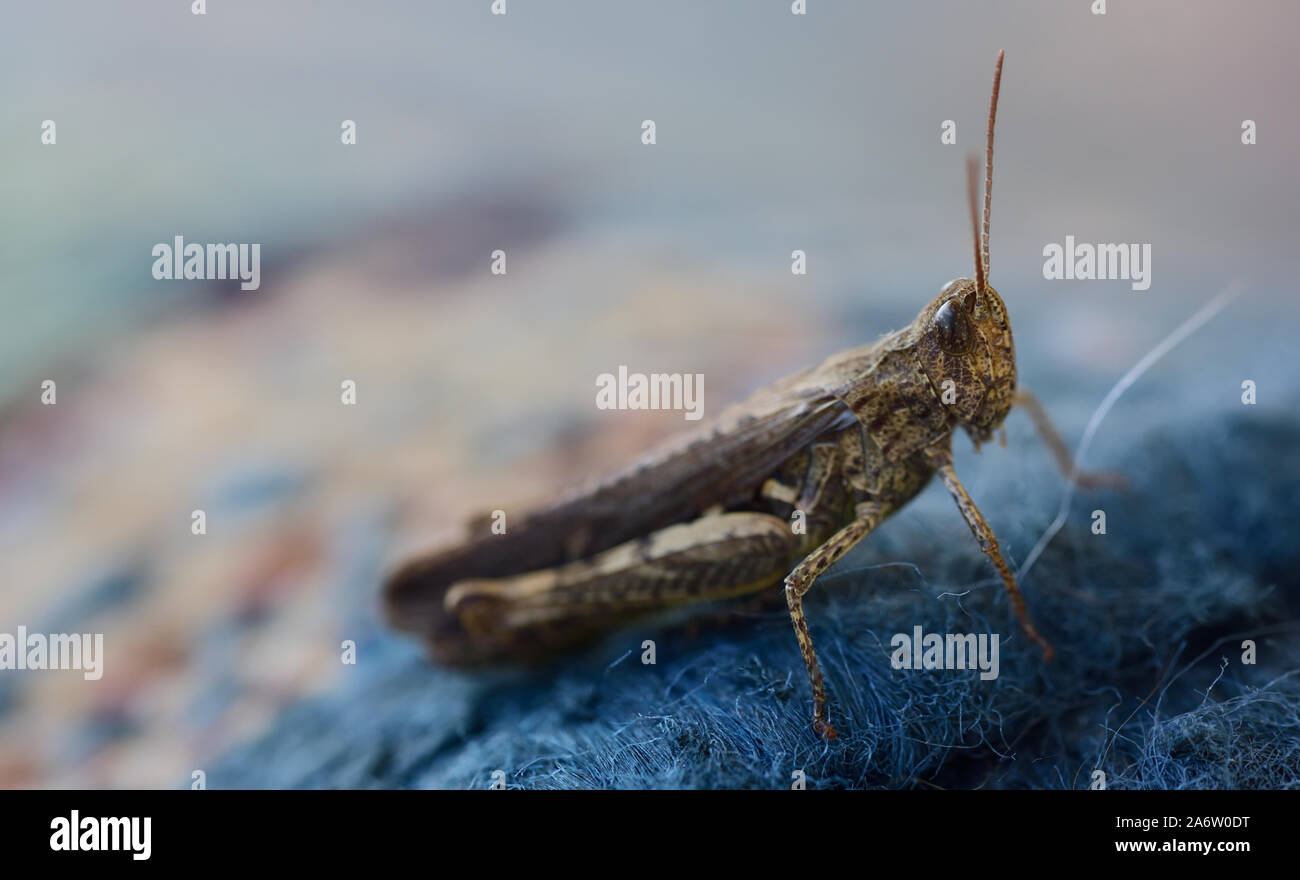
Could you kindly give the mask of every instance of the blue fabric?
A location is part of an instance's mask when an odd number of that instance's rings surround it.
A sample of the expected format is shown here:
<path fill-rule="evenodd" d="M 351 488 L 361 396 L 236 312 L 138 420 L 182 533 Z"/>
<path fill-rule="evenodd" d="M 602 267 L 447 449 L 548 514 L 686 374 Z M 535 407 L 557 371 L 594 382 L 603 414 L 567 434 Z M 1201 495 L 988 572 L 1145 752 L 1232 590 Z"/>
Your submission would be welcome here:
<path fill-rule="evenodd" d="M 1068 520 L 1023 585 L 1033 616 L 1058 652 L 1050 664 L 1018 633 L 1003 589 L 938 483 L 815 585 L 807 604 L 814 638 L 827 673 L 838 740 L 827 744 L 811 734 L 809 686 L 783 604 L 700 631 L 642 625 L 543 670 L 466 675 L 429 667 L 415 647 L 373 625 L 346 682 L 333 692 L 290 709 L 267 736 L 226 756 L 209 773 L 209 787 L 489 787 L 498 769 L 508 786 L 530 788 L 785 788 L 803 770 L 809 787 L 1086 788 L 1100 768 L 1109 788 L 1300 788 L 1300 675 L 1296 537 L 1300 532 L 1300 427 L 1290 418 L 1241 406 L 1239 413 L 1151 430 L 1105 461 L 1131 477 L 1132 491 L 1076 494 Z M 1005 473 L 981 477 L 971 489 L 1012 559 L 1021 560 L 1054 515 L 1063 487 L 1042 450 L 1030 454 L 1034 436 L 1022 424 L 1012 429 L 1012 452 L 987 450 L 983 456 L 1003 456 Z M 890 668 L 890 638 L 917 625 L 929 632 L 998 632 L 1002 638 L 1000 677 L 986 682 L 970 671 L 903 671 Z M 1091 510 L 1108 511 L 1107 535 L 1093 535 Z M 657 664 L 640 662 L 645 637 L 657 640 Z M 1257 664 L 1242 664 L 1242 641 L 1256 642 Z"/>

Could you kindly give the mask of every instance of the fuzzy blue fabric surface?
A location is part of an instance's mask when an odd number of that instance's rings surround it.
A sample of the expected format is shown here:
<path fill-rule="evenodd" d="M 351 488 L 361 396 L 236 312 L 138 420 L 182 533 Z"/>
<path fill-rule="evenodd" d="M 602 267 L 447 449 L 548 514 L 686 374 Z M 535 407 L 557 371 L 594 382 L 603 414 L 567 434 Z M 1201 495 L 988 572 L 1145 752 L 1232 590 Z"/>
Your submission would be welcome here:
<path fill-rule="evenodd" d="M 643 625 L 549 667 L 525 672 L 465 675 L 428 666 L 417 648 L 371 625 L 350 683 L 287 711 L 268 735 L 225 756 L 208 775 L 211 787 L 490 787 L 495 779 L 519 788 L 787 788 L 800 770 L 810 787 L 1085 788 L 1102 772 L 1108 788 L 1300 788 L 1300 674 L 1296 536 L 1300 531 L 1300 426 L 1290 418 L 1248 414 L 1155 429 L 1108 463 L 1128 473 L 1131 491 L 1075 494 L 1066 527 L 1052 540 L 1024 584 L 1032 614 L 1058 653 L 1049 664 L 1017 629 L 1003 588 L 940 487 L 933 486 L 819 581 L 807 601 L 813 636 L 826 670 L 838 740 L 824 743 L 810 731 L 810 689 L 782 602 L 700 631 Z M 1010 555 L 1019 561 L 1047 526 L 1063 487 L 1041 453 L 1003 479 L 985 479 L 974 493 Z M 891 637 L 919 626 L 934 633 L 1000 633 L 1000 675 L 987 681 L 971 670 L 902 670 L 891 667 Z M 1109 513 L 1105 536 L 1091 530 L 1095 508 Z M 646 638 L 656 640 L 656 663 L 641 663 Z M 1012 448 L 1034 442 L 1024 428 L 1013 431 Z M 1244 641 L 1254 641 L 1255 663 L 1245 662 Z"/>

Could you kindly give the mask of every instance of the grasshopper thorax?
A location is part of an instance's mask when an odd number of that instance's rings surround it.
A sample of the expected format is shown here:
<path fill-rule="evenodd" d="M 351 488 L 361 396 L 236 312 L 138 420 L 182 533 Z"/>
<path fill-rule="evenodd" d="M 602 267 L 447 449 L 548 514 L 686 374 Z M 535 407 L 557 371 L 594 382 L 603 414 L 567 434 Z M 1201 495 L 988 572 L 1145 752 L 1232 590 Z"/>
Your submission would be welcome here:
<path fill-rule="evenodd" d="M 994 288 L 986 284 L 981 294 L 974 280 L 963 278 L 949 282 L 918 317 L 916 351 L 919 362 L 950 418 L 966 430 L 977 445 L 990 439 L 1001 425 L 1012 405 L 1016 386 L 1016 374 L 1013 338 L 1004 303 Z"/>

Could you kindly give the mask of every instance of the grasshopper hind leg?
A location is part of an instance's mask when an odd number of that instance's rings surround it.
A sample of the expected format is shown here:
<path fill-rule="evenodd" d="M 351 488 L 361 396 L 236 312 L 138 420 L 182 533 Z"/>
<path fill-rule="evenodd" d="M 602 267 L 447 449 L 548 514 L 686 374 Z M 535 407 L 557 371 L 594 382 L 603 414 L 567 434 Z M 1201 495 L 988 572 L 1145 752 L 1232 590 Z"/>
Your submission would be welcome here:
<path fill-rule="evenodd" d="M 800 540 L 785 522 L 770 514 L 746 511 L 715 514 L 665 528 L 579 561 L 510 577 L 463 580 L 451 586 L 443 605 L 483 653 L 528 660 L 587 641 L 607 629 L 675 606 L 747 595 L 776 585 L 800 550 Z"/>

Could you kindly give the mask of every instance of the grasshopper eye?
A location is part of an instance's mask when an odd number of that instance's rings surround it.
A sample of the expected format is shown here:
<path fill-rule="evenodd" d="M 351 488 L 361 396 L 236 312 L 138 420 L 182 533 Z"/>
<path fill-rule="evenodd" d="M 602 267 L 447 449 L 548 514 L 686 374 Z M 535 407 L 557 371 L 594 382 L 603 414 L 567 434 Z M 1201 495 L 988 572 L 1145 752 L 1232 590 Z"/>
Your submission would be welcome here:
<path fill-rule="evenodd" d="M 964 311 L 954 300 L 949 300 L 942 305 L 935 314 L 932 325 L 937 343 L 944 352 L 953 355 L 965 353 L 971 346 L 973 335 L 969 320 Z"/>

